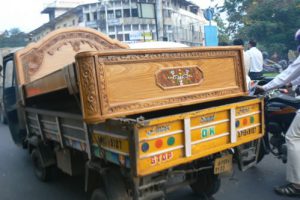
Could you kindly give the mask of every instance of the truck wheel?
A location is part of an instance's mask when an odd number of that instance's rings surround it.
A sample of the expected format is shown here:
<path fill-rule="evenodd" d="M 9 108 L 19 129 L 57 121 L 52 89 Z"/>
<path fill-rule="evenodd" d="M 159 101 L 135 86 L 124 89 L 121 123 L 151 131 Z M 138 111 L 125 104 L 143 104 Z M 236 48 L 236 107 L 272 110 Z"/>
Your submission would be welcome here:
<path fill-rule="evenodd" d="M 262 161 L 265 155 L 266 154 L 264 149 L 262 148 L 264 148 L 262 144 L 261 144 L 258 154 L 257 160 L 257 164 Z"/>
<path fill-rule="evenodd" d="M 213 195 L 219 190 L 221 183 L 221 181 L 218 175 L 213 174 L 213 171 L 212 170 L 201 172 L 198 174 L 197 181 L 193 183 L 190 185 L 194 193 L 203 198 L 209 198 Z"/>
<path fill-rule="evenodd" d="M 106 173 L 102 175 L 102 179 L 104 183 L 105 191 L 109 200 L 127 200 L 131 199 L 128 194 L 126 185 L 125 180 L 125 179 L 118 168 L 110 168 Z"/>
<path fill-rule="evenodd" d="M 52 168 L 51 166 L 45 167 L 43 165 L 42 156 L 39 150 L 38 149 L 34 149 L 31 154 L 32 161 L 34 166 L 34 170 L 36 177 L 40 180 L 44 182 L 49 181 L 49 180 L 52 175 Z"/>
<path fill-rule="evenodd" d="M 5 116 L 3 111 L 1 112 L 0 113 L 0 120 L 2 124 L 7 124 L 7 120 Z"/>
<path fill-rule="evenodd" d="M 91 200 L 107 200 L 106 194 L 105 194 L 103 190 L 98 188 L 99 189 L 96 189 L 94 190 L 90 199 Z"/>

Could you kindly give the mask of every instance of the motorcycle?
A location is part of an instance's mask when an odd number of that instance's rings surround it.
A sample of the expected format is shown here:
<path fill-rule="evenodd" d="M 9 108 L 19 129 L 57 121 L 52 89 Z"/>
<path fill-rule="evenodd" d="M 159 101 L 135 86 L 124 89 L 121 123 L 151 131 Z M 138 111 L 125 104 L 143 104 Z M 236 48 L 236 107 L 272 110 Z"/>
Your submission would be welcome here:
<path fill-rule="evenodd" d="M 265 135 L 262 141 L 258 157 L 258 162 L 260 162 L 266 154 L 272 153 L 273 155 L 282 160 L 283 164 L 287 162 L 287 150 L 285 138 L 286 133 L 289 127 L 295 116 L 298 109 L 300 109 L 300 100 L 294 97 L 289 94 L 288 90 L 284 89 L 275 89 L 267 92 L 263 95 L 265 100 L 265 109 L 264 107 L 265 115 Z M 256 84 L 261 85 L 266 84 L 271 79 L 262 79 Z"/>

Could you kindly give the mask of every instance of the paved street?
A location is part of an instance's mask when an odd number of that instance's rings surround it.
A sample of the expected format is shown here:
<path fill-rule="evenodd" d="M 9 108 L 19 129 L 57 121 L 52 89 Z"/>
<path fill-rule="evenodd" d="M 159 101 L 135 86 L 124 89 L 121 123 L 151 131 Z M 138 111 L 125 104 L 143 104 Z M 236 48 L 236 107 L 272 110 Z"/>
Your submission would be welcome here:
<path fill-rule="evenodd" d="M 85 199 L 85 194 L 83 190 L 83 178 L 79 177 L 69 177 L 66 175 L 62 175 L 58 177 L 52 182 L 46 183 L 42 183 L 37 180 L 34 175 L 30 158 L 28 153 L 21 148 L 14 145 L 10 137 L 7 126 L 0 125 L 0 200 L 58 200 L 81 200 Z M 275 159 L 270 155 L 257 166 L 243 173 L 236 170 L 232 176 L 223 178 L 221 189 L 215 196 L 214 200 L 286 200 L 284 199 L 290 200 L 292 198 L 285 198 L 275 195 L 272 190 L 272 186 L 284 183 L 285 177 L 285 166 L 280 161 Z M 199 199 L 195 196 L 194 196 L 189 188 L 185 187 L 169 195 L 167 199 L 176 200 L 178 199 L 193 200 Z"/>

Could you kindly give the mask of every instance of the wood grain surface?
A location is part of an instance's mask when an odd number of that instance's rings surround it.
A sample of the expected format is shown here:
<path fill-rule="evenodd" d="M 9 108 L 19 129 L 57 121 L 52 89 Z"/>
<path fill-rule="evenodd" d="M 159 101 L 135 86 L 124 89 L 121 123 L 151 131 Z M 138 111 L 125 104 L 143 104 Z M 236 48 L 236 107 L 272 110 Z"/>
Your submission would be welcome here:
<path fill-rule="evenodd" d="M 76 56 L 79 80 L 84 117 L 87 122 L 92 123 L 102 121 L 108 118 L 140 113 L 150 111 L 216 100 L 219 99 L 245 95 L 247 91 L 245 81 L 245 75 L 243 63 L 243 50 L 239 47 L 218 47 L 212 48 L 200 47 L 198 48 L 158 49 L 144 50 L 110 50 L 98 52 L 87 52 L 81 53 Z M 91 112 L 92 108 L 100 108 L 100 111 Z M 96 85 L 93 81 L 97 81 Z"/>

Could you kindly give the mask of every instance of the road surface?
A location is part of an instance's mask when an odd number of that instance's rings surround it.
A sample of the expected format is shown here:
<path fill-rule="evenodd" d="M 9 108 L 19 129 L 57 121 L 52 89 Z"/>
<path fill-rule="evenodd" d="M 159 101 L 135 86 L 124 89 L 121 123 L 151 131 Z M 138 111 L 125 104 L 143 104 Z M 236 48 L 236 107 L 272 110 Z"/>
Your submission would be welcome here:
<path fill-rule="evenodd" d="M 7 126 L 0 125 L 0 200 L 75 200 L 86 200 L 86 195 L 84 192 L 84 181 L 82 177 L 70 177 L 63 174 L 57 177 L 54 181 L 47 183 L 43 183 L 37 180 L 34 175 L 30 157 L 27 151 L 13 144 Z M 285 183 L 285 165 L 270 155 L 269 155 L 257 166 L 245 172 L 241 172 L 235 169 L 232 175 L 222 178 L 222 185 L 218 193 L 214 196 L 213 200 L 288 200 L 292 199 L 278 196 L 273 192 L 273 186 L 280 185 Z M 200 199 L 194 195 L 189 187 L 185 187 L 168 195 L 167 199 L 174 200 L 195 200 Z"/>

